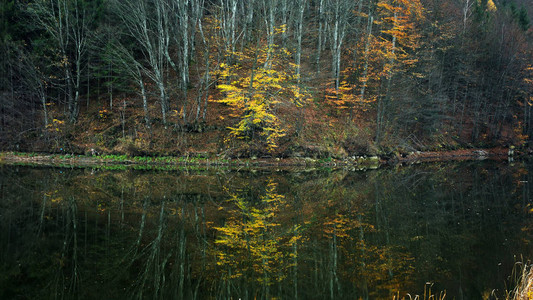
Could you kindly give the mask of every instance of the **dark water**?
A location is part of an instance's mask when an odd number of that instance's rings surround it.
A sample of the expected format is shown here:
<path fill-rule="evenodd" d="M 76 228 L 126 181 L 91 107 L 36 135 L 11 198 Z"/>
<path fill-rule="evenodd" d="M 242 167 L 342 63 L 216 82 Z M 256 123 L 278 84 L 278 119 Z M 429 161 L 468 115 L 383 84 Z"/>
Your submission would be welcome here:
<path fill-rule="evenodd" d="M 294 172 L 271 170 L 126 171 L 0 166 L 0 299 L 274 299 L 392 299 L 394 295 L 422 294 L 427 283 L 432 283 L 432 292 L 447 291 L 446 299 L 480 299 L 504 289 L 516 260 L 533 259 L 530 173 L 533 169 L 522 163 L 513 165 L 491 162 L 472 162 L 456 164 L 434 164 L 361 172 L 318 170 Z"/>

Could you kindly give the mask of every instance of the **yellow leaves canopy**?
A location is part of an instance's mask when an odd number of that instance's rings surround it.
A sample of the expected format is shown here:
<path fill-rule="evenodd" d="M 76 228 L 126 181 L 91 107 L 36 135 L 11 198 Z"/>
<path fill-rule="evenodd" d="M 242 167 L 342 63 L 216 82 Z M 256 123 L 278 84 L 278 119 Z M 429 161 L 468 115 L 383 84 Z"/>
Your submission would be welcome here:
<path fill-rule="evenodd" d="M 224 97 L 216 102 L 228 104 L 233 109 L 233 115 L 240 119 L 237 126 L 229 127 L 232 136 L 242 139 L 249 139 L 255 136 L 263 137 L 269 151 L 273 151 L 277 146 L 279 138 L 283 137 L 285 133 L 280 121 L 275 112 L 277 106 L 281 103 L 290 103 L 300 106 L 305 95 L 293 82 L 295 76 L 288 74 L 287 67 L 292 65 L 285 63 L 290 52 L 283 48 L 276 47 L 269 49 L 264 45 L 259 48 L 250 48 L 243 52 L 235 52 L 231 54 L 236 63 L 230 64 L 221 63 L 216 74 L 220 79 L 221 83 L 216 86 L 222 93 Z"/>

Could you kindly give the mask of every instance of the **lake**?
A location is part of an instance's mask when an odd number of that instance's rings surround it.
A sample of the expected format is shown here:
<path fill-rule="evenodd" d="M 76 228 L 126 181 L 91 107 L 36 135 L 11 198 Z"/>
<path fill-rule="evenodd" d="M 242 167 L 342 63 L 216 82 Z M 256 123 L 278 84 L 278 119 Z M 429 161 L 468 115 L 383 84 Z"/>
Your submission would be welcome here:
<path fill-rule="evenodd" d="M 31 167 L 0 165 L 0 299 L 7 299 L 275 299 L 391 299 L 398 295 L 431 293 L 437 295 L 446 292 L 446 299 L 481 299 L 493 293 L 500 295 L 512 284 L 509 279 L 516 262 L 533 259 L 533 214 L 531 188 L 533 163 L 474 162 L 438 163 L 390 167 L 367 171 L 336 170 L 321 168 L 306 170 L 255 169 L 188 169 L 164 171 Z"/>

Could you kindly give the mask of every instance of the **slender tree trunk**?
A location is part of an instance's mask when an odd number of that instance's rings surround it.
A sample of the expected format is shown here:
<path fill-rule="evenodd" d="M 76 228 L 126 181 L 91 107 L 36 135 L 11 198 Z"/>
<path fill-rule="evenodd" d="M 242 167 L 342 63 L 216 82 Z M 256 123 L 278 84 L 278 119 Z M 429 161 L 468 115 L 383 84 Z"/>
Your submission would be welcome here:
<path fill-rule="evenodd" d="M 144 81 L 143 80 L 139 70 L 139 81 L 138 79 L 139 86 L 141 90 L 141 95 L 143 103 L 143 107 L 144 115 L 145 122 L 148 129 L 151 129 L 151 122 L 150 120 L 148 106 L 146 93 L 144 85 Z"/>
<path fill-rule="evenodd" d="M 297 36 L 296 61 L 295 60 L 296 68 L 296 74 L 298 89 L 302 89 L 301 82 L 301 57 L 302 47 L 303 25 L 303 20 L 305 9 L 307 4 L 307 0 L 298 0 L 299 9 L 297 23 Z M 298 117 L 296 127 L 296 131 L 298 135 L 301 131 L 303 126 L 304 107 L 300 107 L 302 108 L 298 110 Z M 300 99 L 296 99 L 297 106 L 302 104 Z"/>
<path fill-rule="evenodd" d="M 109 106 L 111 110 L 113 107 L 113 74 L 112 63 L 111 61 L 108 65 L 108 81 L 108 88 L 109 102 Z"/>
<path fill-rule="evenodd" d="M 324 13 L 325 15 L 324 2 L 326 0 L 320 0 L 319 8 L 319 12 L 318 16 L 319 20 L 318 37 L 317 53 L 316 62 L 316 71 L 318 75 L 320 72 L 320 61 L 322 48 L 323 40 L 323 36 L 324 18 L 325 20 Z"/>
<path fill-rule="evenodd" d="M 346 6 L 340 5 L 344 3 L 340 1 L 336 1 L 335 4 L 333 33 L 332 44 L 332 70 L 334 81 L 336 91 L 338 91 L 340 84 L 340 68 L 342 49 L 343 44 L 346 31 L 345 30 L 347 21 L 347 13 L 353 8 L 346 2 Z"/>
<path fill-rule="evenodd" d="M 377 124 L 376 140 L 376 144 L 380 144 L 385 125 L 385 115 L 387 111 L 389 104 L 391 95 L 390 94 L 390 90 L 392 85 L 393 69 L 394 59 L 396 50 L 396 46 L 397 38 L 394 34 L 392 38 L 391 53 L 391 57 L 389 61 L 390 66 L 387 78 L 387 84 L 385 93 L 384 97 L 379 97 L 378 109 Z M 397 14 L 395 11 L 394 16 L 394 23 L 398 22 L 397 21 Z"/>
<path fill-rule="evenodd" d="M 189 17 L 188 10 L 189 0 L 179 0 L 181 4 L 179 6 L 180 30 L 182 35 L 181 38 L 181 77 L 181 82 L 180 86 L 182 94 L 182 99 L 183 103 L 182 110 L 182 116 L 184 125 L 188 125 L 187 116 L 187 111 L 189 76 Z"/>
<path fill-rule="evenodd" d="M 44 129 L 46 130 L 48 126 L 49 122 L 48 121 L 48 112 L 46 98 L 46 94 L 45 89 L 42 83 L 40 81 L 39 86 L 39 96 L 40 98 L 43 111 L 44 125 Z"/>
<path fill-rule="evenodd" d="M 466 32 L 468 19 L 472 5 L 474 4 L 474 1 L 470 0 L 465 0 L 465 4 L 463 8 L 463 36 Z"/>
<path fill-rule="evenodd" d="M 203 82 L 204 82 L 204 86 L 203 91 L 205 100 L 202 114 L 202 118 L 205 123 L 206 119 L 207 110 L 208 102 L 208 98 L 210 83 L 209 85 L 210 75 L 210 67 L 209 44 L 208 44 L 204 34 L 201 19 L 200 19 L 198 23 L 198 24 L 205 50 L 204 52 L 205 66 L 205 70 Z M 198 104 L 199 108 L 201 104 L 202 103 L 200 101 Z M 202 94 L 201 90 L 200 92 L 199 90 L 200 95 Z M 198 120 L 198 116 L 197 114 L 197 118 Z M 201 101 L 201 97 L 200 100 Z"/>
<path fill-rule="evenodd" d="M 265 19 L 267 35 L 267 54 L 264 65 L 264 69 L 269 69 L 271 65 L 271 55 L 273 50 L 274 44 L 274 38 L 275 18 L 274 18 L 277 5 L 277 0 L 264 0 L 265 11 L 268 11 L 268 15 Z"/>
<path fill-rule="evenodd" d="M 246 36 L 243 40 L 243 44 L 244 42 L 245 41 L 249 42 L 252 38 L 253 20 L 254 13 L 255 3 L 256 0 L 249 0 L 245 1 L 247 4 L 246 19 L 244 31 Z"/>
<path fill-rule="evenodd" d="M 90 57 L 87 59 L 89 59 L 87 63 L 87 68 L 86 77 L 87 83 L 86 100 L 86 106 L 87 110 L 89 108 L 90 100 L 90 67 L 91 69 L 90 62 Z"/>
<path fill-rule="evenodd" d="M 287 42 L 288 22 L 288 6 L 287 1 L 289 0 L 281 0 L 281 16 L 282 14 L 281 21 L 281 25 L 285 27 L 282 33 L 282 47 L 285 48 L 286 48 Z"/>
<path fill-rule="evenodd" d="M 162 116 L 162 120 L 164 125 L 166 126 L 167 122 L 166 118 L 167 108 L 167 104 L 166 106 L 167 100 L 166 91 L 163 83 L 162 82 L 158 82 L 158 86 L 160 95 L 160 99 Z"/>
<path fill-rule="evenodd" d="M 360 93 L 360 103 L 362 104 L 364 100 L 365 92 L 366 87 L 368 79 L 368 73 L 369 55 L 369 51 L 372 35 L 373 20 L 373 16 L 371 15 L 370 14 L 367 29 L 367 40 L 365 46 L 365 61 L 364 63 L 362 79 L 363 81 Z"/>
<path fill-rule="evenodd" d="M 297 25 L 297 37 L 296 60 L 296 76 L 298 83 L 299 86 L 300 84 L 301 78 L 301 55 L 302 47 L 303 25 L 303 18 L 307 0 L 300 0 L 299 2 L 298 0 L 299 10 Z"/>

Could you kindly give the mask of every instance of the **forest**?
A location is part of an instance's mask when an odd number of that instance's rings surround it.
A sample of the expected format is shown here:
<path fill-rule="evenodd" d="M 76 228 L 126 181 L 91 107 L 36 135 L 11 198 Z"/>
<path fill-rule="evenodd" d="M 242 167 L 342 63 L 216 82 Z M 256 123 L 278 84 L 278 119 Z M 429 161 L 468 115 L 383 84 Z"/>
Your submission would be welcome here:
<path fill-rule="evenodd" d="M 81 154 L 172 155 L 216 155 L 229 158 L 250 157 L 331 157 L 340 159 L 357 155 L 400 155 L 409 152 L 516 146 L 527 149 L 532 138 L 533 72 L 533 30 L 531 26 L 532 7 L 527 0 L 127 0 L 3 0 L 0 6 L 0 150 Z"/>

